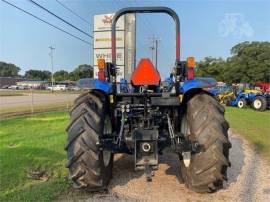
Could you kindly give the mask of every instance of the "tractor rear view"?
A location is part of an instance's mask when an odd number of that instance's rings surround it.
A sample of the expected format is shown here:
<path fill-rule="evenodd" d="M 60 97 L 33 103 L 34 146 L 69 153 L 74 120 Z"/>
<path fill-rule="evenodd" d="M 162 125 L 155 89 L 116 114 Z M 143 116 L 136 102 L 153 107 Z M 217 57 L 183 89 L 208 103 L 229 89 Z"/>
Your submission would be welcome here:
<path fill-rule="evenodd" d="M 90 89 L 75 100 L 74 106 L 70 112 L 71 120 L 67 128 L 68 136 L 66 147 L 68 161 L 66 165 L 69 170 L 70 178 L 73 183 L 74 187 L 90 190 L 98 190 L 106 188 L 112 176 L 113 158 L 116 153 L 125 153 L 133 156 L 135 170 L 145 170 L 146 179 L 151 182 L 154 171 L 158 169 L 159 157 L 165 148 L 170 147 L 179 157 L 179 169 L 187 187 L 198 192 L 213 192 L 222 187 L 223 181 L 227 179 L 226 172 L 229 165 L 229 152 L 230 144 L 227 133 L 229 126 L 224 117 L 224 108 L 208 93 L 202 89 L 216 86 L 215 79 L 194 77 L 194 71 L 195 61 L 193 57 L 189 57 L 186 61 L 180 61 L 180 23 L 177 14 L 168 7 L 132 7 L 119 10 L 114 16 L 112 24 L 112 63 L 106 63 L 100 58 L 98 62 L 99 70 L 97 79 L 83 79 L 78 82 L 79 86 Z M 170 15 L 174 20 L 176 28 L 176 58 L 174 70 L 170 75 L 169 82 L 163 82 L 162 86 L 159 73 L 148 58 L 142 58 L 133 73 L 129 82 L 123 78 L 119 84 L 116 80 L 117 73 L 116 58 L 116 21 L 123 15 L 128 13 L 165 13 Z"/>

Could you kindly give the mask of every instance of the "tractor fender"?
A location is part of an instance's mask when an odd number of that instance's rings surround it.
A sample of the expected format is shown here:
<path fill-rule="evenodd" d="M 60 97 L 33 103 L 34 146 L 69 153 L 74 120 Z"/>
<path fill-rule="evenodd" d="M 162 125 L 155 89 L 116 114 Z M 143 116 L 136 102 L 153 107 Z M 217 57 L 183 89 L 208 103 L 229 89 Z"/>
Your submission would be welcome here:
<path fill-rule="evenodd" d="M 190 80 L 186 80 L 181 87 L 181 93 L 182 91 L 185 95 L 185 93 L 192 89 L 209 88 L 213 87 L 217 85 L 217 81 L 215 79 L 211 78 L 207 78 L 197 77 L 193 78 L 195 79 Z"/>
<path fill-rule="evenodd" d="M 102 81 L 97 79 L 89 78 L 84 78 L 79 80 L 78 80 L 76 84 L 79 88 L 86 89 L 97 89 L 102 91 L 107 94 L 110 94 L 112 91 L 112 84 L 106 81 Z"/>

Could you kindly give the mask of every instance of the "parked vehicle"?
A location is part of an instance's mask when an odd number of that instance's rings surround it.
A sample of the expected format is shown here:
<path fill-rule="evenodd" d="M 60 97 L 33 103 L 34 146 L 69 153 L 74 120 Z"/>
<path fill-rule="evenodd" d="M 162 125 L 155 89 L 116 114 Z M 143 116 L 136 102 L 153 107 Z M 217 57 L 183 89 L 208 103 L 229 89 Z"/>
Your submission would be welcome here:
<path fill-rule="evenodd" d="M 115 13 L 112 22 L 112 62 L 105 63 L 105 59 L 98 59 L 98 79 L 82 79 L 78 81 L 78 86 L 89 90 L 81 95 L 75 100 L 74 106 L 70 112 L 71 119 L 67 128 L 68 136 L 65 148 L 67 152 L 68 161 L 66 165 L 69 170 L 70 179 L 75 187 L 90 190 L 96 190 L 105 189 L 111 179 L 114 154 L 119 153 L 133 154 L 135 170 L 144 169 L 147 181 L 151 181 L 154 170 L 158 170 L 159 158 L 165 148 L 170 147 L 172 152 L 176 153 L 179 158 L 180 171 L 187 187 L 198 192 L 213 192 L 222 187 L 223 181 L 227 178 L 226 171 L 230 164 L 229 159 L 229 152 L 230 144 L 227 131 L 229 126 L 224 117 L 224 108 L 216 99 L 203 89 L 215 86 L 217 82 L 211 78 L 194 77 L 195 59 L 189 56 L 186 61 L 180 61 L 180 24 L 178 16 L 172 9 L 165 7 L 131 7 L 122 9 Z M 171 82 L 167 82 L 166 88 L 161 88 L 160 83 L 161 79 L 159 73 L 148 58 L 142 58 L 132 74 L 130 81 L 121 80 L 121 88 L 116 78 L 118 69 L 116 63 L 116 24 L 119 18 L 127 13 L 147 13 L 165 13 L 170 15 L 174 20 L 176 27 L 176 58 Z"/>
<path fill-rule="evenodd" d="M 237 94 L 233 93 L 231 94 L 225 98 L 224 103 L 228 106 L 236 106 L 239 108 L 245 108 L 248 106 L 252 107 L 254 109 L 259 111 L 263 111 L 266 110 L 269 105 L 269 96 L 265 94 L 264 95 L 261 91 L 255 90 L 246 89 L 246 90 L 236 93 Z"/>
<path fill-rule="evenodd" d="M 9 85 L 4 85 L 0 88 L 3 89 L 8 89 L 9 87 Z"/>
<path fill-rule="evenodd" d="M 224 103 L 224 99 L 226 99 L 226 97 L 229 97 L 233 95 L 231 87 L 230 87 L 226 85 L 222 85 L 224 86 L 220 86 L 209 89 L 208 92 L 212 94 L 220 103 Z"/>
<path fill-rule="evenodd" d="M 16 85 L 12 85 L 8 87 L 8 89 L 17 90 L 24 90 L 25 89 L 24 86 Z"/>
<path fill-rule="evenodd" d="M 45 89 L 49 90 L 60 91 L 62 90 L 63 91 L 67 90 L 67 86 L 65 85 L 52 85 L 54 86 L 49 86 Z"/>
<path fill-rule="evenodd" d="M 75 91 L 79 91 L 81 89 L 77 86 L 69 86 L 68 85 L 67 90 Z"/>
<path fill-rule="evenodd" d="M 255 83 L 255 86 L 260 88 L 262 92 L 263 91 L 265 93 L 270 93 L 270 83 L 268 82 L 259 82 Z"/>

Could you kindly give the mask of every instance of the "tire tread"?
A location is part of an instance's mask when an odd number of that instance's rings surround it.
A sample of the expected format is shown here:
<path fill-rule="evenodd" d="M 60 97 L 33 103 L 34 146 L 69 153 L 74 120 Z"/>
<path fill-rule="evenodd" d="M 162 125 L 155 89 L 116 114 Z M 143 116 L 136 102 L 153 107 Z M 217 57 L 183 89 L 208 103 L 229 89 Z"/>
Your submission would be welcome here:
<path fill-rule="evenodd" d="M 226 171 L 228 166 L 230 166 L 228 157 L 229 149 L 231 146 L 227 133 L 229 126 L 228 122 L 224 119 L 224 107 L 208 94 L 204 93 L 201 93 L 196 95 L 187 102 L 187 120 L 190 126 L 191 135 L 191 139 L 197 140 L 205 148 L 200 153 L 192 155 L 190 166 L 188 168 L 184 167 L 183 160 L 181 163 L 181 173 L 187 187 L 197 192 L 212 192 L 217 190 L 222 187 L 222 181 L 226 179 Z"/>
<path fill-rule="evenodd" d="M 74 106 L 70 111 L 71 122 L 67 127 L 68 139 L 65 148 L 67 151 L 68 160 L 66 166 L 69 170 L 69 179 L 72 181 L 75 188 L 85 188 L 89 190 L 98 190 L 106 188 L 112 175 L 112 155 L 109 165 L 105 168 L 102 157 L 102 154 L 97 145 L 100 135 L 102 135 L 104 120 L 106 113 L 104 113 L 106 109 L 106 97 L 100 92 L 90 91 L 84 93 L 75 100 Z"/>

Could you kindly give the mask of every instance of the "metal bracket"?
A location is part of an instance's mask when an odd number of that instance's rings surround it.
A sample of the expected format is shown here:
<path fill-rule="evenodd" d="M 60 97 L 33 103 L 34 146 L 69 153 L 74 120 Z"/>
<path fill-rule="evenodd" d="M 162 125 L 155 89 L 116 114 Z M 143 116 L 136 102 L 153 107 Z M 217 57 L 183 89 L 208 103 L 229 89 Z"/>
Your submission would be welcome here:
<path fill-rule="evenodd" d="M 151 166 L 147 163 L 145 163 L 145 171 L 146 179 L 148 182 L 152 181 L 153 171 Z"/>
<path fill-rule="evenodd" d="M 154 177 L 154 170 L 157 170 L 158 169 L 157 166 L 150 165 L 149 163 L 145 162 L 145 173 L 147 182 L 151 182 L 152 180 L 153 175 Z"/>
<path fill-rule="evenodd" d="M 179 133 L 175 134 L 174 129 L 171 122 L 169 115 L 167 113 L 168 124 L 168 128 L 171 140 L 171 145 L 173 150 L 177 153 L 181 154 L 185 153 L 185 157 L 189 155 L 186 153 L 190 152 L 190 154 L 195 153 L 197 153 L 203 149 L 201 145 L 196 141 L 192 141 L 185 138 L 183 134 Z"/>

